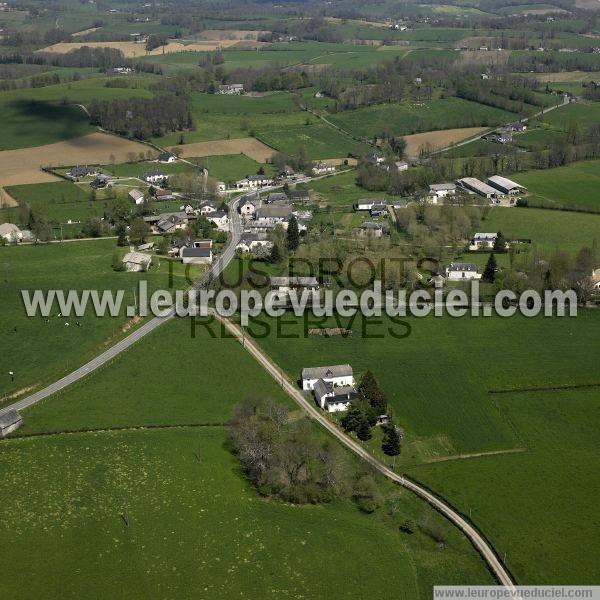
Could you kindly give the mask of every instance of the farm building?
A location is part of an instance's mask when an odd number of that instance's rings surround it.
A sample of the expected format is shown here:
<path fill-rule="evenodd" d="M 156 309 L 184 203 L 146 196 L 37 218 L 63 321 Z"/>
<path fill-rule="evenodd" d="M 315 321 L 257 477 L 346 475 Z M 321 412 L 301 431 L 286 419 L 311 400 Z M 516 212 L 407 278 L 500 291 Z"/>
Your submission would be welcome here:
<path fill-rule="evenodd" d="M 341 365 L 337 365 L 320 367 L 304 368 L 301 373 L 302 385 L 302 390 L 313 390 L 316 383 L 320 380 L 333 386 L 354 386 L 353 368 L 348 364 Z"/>
<path fill-rule="evenodd" d="M 366 199 L 361 199 L 356 202 L 355 209 L 358 211 L 370 211 L 374 205 L 381 204 L 385 204 L 385 201 L 383 199 L 369 198 L 364 198 Z"/>
<path fill-rule="evenodd" d="M 409 166 L 408 162 L 404 161 L 397 161 L 394 163 L 398 171 L 400 172 L 408 170 Z"/>
<path fill-rule="evenodd" d="M 134 189 L 129 192 L 129 196 L 134 202 L 137 205 L 143 204 L 144 200 L 144 194 L 138 189 Z"/>
<path fill-rule="evenodd" d="M 246 218 L 253 218 L 256 212 L 262 205 L 262 201 L 257 193 L 256 195 L 246 198 L 243 203 L 239 206 L 239 210 L 241 215 Z"/>
<path fill-rule="evenodd" d="M 171 190 L 165 189 L 156 189 L 154 192 L 154 196 L 157 201 L 163 201 L 170 200 L 175 198 L 175 196 Z"/>
<path fill-rule="evenodd" d="M 382 152 L 378 151 L 372 151 L 365 156 L 364 161 L 367 163 L 375 166 L 380 165 L 385 163 L 385 156 Z"/>
<path fill-rule="evenodd" d="M 293 209 L 290 204 L 272 204 L 259 208 L 256 212 L 256 218 L 259 220 L 264 220 L 273 223 L 281 223 L 288 220 L 292 214 Z"/>
<path fill-rule="evenodd" d="M 0 415 L 0 438 L 4 438 L 11 433 L 20 427 L 23 423 L 23 419 L 19 412 L 13 409 L 11 409 L 6 412 Z"/>
<path fill-rule="evenodd" d="M 359 227 L 354 230 L 356 234 L 363 236 L 383 237 L 383 227 L 381 224 L 369 221 L 367 221 L 362 223 Z"/>
<path fill-rule="evenodd" d="M 429 191 L 431 195 L 434 195 L 438 198 L 443 198 L 449 195 L 454 195 L 456 192 L 456 184 L 452 183 L 440 183 L 438 184 L 433 184 L 429 185 Z"/>
<path fill-rule="evenodd" d="M 180 249 L 180 257 L 182 260 L 183 264 L 211 264 L 213 260 L 211 245 L 194 245 L 190 247 L 186 246 Z"/>
<path fill-rule="evenodd" d="M 184 229 L 187 225 L 189 221 L 188 215 L 184 212 L 179 212 L 175 213 L 165 213 L 158 215 L 158 219 L 155 223 L 156 230 L 161 233 L 173 232 L 179 229 Z"/>
<path fill-rule="evenodd" d="M 149 254 L 134 251 L 128 253 L 123 257 L 122 261 L 125 266 L 125 269 L 129 272 L 147 272 L 152 263 L 152 256 Z"/>
<path fill-rule="evenodd" d="M 502 194 L 500 194 L 499 190 L 473 177 L 468 177 L 457 180 L 458 185 L 465 189 L 476 193 L 487 198 L 493 198 Z"/>
<path fill-rule="evenodd" d="M 288 194 L 290 201 L 295 202 L 308 202 L 310 199 L 310 195 L 308 190 L 292 190 Z"/>
<path fill-rule="evenodd" d="M 446 275 L 448 279 L 454 281 L 459 280 L 480 279 L 482 275 L 477 272 L 478 266 L 472 263 L 451 263 L 446 269 Z"/>
<path fill-rule="evenodd" d="M 319 378 L 314 385 L 313 391 L 317 404 L 324 410 L 330 412 L 339 412 L 347 410 L 354 399 L 358 398 L 358 394 L 354 388 L 349 385 L 336 387 L 333 383 Z"/>
<path fill-rule="evenodd" d="M 168 152 L 164 152 L 159 154 L 157 160 L 162 163 L 172 163 L 176 161 L 177 160 L 176 156 Z"/>
<path fill-rule="evenodd" d="M 67 176 L 76 179 L 81 177 L 90 176 L 95 176 L 102 172 L 98 167 L 92 166 L 72 166 L 66 173 Z"/>
<path fill-rule="evenodd" d="M 515 182 L 511 180 L 504 177 L 497 175 L 488 178 L 488 183 L 494 188 L 500 191 L 501 193 L 511 195 L 519 193 L 527 189 L 526 188 Z"/>
<path fill-rule="evenodd" d="M 278 202 L 278 203 L 282 203 L 282 202 L 286 203 L 288 202 L 288 198 L 286 194 L 282 192 L 273 192 L 268 194 L 266 201 L 267 204 Z"/>

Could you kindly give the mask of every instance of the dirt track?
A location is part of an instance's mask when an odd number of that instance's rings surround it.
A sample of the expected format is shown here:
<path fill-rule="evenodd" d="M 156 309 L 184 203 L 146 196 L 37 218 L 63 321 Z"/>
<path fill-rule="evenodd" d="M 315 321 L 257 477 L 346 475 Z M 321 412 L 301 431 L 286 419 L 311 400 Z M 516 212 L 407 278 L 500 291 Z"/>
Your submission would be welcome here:
<path fill-rule="evenodd" d="M 268 161 L 276 150 L 253 138 L 239 138 L 241 139 L 221 140 L 191 143 L 175 147 L 181 149 L 183 157 L 201 157 L 208 156 L 238 154 L 242 153 L 258 162 L 264 163 Z"/>
<path fill-rule="evenodd" d="M 36 147 L 4 151 L 0 152 L 0 186 L 58 181 L 56 177 L 41 170 L 41 167 L 52 166 L 62 166 L 78 164 L 106 164 L 110 162 L 113 155 L 116 162 L 124 162 L 131 158 L 131 152 L 137 158 L 140 152 L 146 153 L 149 148 L 145 145 L 107 134 L 99 132 L 69 140 Z"/>

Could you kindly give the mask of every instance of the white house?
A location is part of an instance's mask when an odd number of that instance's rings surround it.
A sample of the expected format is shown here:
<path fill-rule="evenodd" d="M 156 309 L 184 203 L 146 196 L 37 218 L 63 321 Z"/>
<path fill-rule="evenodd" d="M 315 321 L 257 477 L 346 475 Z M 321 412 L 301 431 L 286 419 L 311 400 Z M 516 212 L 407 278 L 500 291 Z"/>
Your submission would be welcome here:
<path fill-rule="evenodd" d="M 0 438 L 4 438 L 12 432 L 19 428 L 23 424 L 23 418 L 15 409 L 11 409 L 6 412 L 0 415 Z"/>
<path fill-rule="evenodd" d="M 335 172 L 335 166 L 331 163 L 324 162 L 320 161 L 315 164 L 312 169 L 313 173 L 316 175 L 331 173 Z"/>
<path fill-rule="evenodd" d="M 472 263 L 451 263 L 446 269 L 446 275 L 449 280 L 457 281 L 458 280 L 465 280 L 480 279 L 482 275 L 477 272 L 478 266 Z"/>
<path fill-rule="evenodd" d="M 149 171 L 144 176 L 144 180 L 148 183 L 157 184 L 161 184 L 168 180 L 168 176 L 158 171 Z"/>
<path fill-rule="evenodd" d="M 357 211 L 368 211 L 372 210 L 373 206 L 377 204 L 384 204 L 385 202 L 383 199 L 367 198 L 358 200 L 355 207 Z"/>
<path fill-rule="evenodd" d="M 385 156 L 381 151 L 374 150 L 365 155 L 365 162 L 375 166 L 384 164 L 386 160 Z"/>
<path fill-rule="evenodd" d="M 456 192 L 456 183 L 440 183 L 438 184 L 433 184 L 429 185 L 429 193 L 439 198 L 443 198 L 449 195 L 454 195 Z"/>
<path fill-rule="evenodd" d="M 134 201 L 136 205 L 140 205 L 144 203 L 144 194 L 138 189 L 133 189 L 128 194 L 130 198 Z"/>
<path fill-rule="evenodd" d="M 17 225 L 10 223 L 4 223 L 0 225 L 0 238 L 4 239 L 8 243 L 17 243 L 22 241 L 23 237 L 23 233 Z"/>
<path fill-rule="evenodd" d="M 361 224 L 360 227 L 356 228 L 355 233 L 362 236 L 381 237 L 383 236 L 383 226 L 377 222 L 366 221 Z"/>
<path fill-rule="evenodd" d="M 404 161 L 396 161 L 395 164 L 396 167 L 398 172 L 400 172 L 408 170 L 409 166 L 408 162 Z"/>
<path fill-rule="evenodd" d="M 204 216 L 208 216 L 208 215 L 217 212 L 217 204 L 214 200 L 210 200 L 205 202 L 200 205 L 199 210 L 200 215 Z"/>
<path fill-rule="evenodd" d="M 271 289 L 280 293 L 288 293 L 293 290 L 308 290 L 310 291 L 319 289 L 319 284 L 316 277 L 308 276 L 295 276 L 287 277 L 284 276 L 280 277 L 271 277 L 270 281 L 271 283 Z"/>
<path fill-rule="evenodd" d="M 148 270 L 152 263 L 152 256 L 149 254 L 133 251 L 125 254 L 122 261 L 127 271 L 132 272 L 144 272 Z"/>
<path fill-rule="evenodd" d="M 492 249 L 499 234 L 495 233 L 476 233 L 470 243 L 469 250 L 475 251 L 487 248 Z"/>
<path fill-rule="evenodd" d="M 252 175 L 237 181 L 235 185 L 237 189 L 254 189 L 267 186 L 272 184 L 272 180 L 265 175 Z"/>
<path fill-rule="evenodd" d="M 242 94 L 244 91 L 244 84 L 224 84 L 219 86 L 216 92 L 218 94 L 225 95 L 229 95 Z"/>
<path fill-rule="evenodd" d="M 220 210 L 207 214 L 206 219 L 215 224 L 218 230 L 228 232 L 229 230 L 229 218 L 227 212 Z"/>
<path fill-rule="evenodd" d="M 348 364 L 338 365 L 320 367 L 304 368 L 301 373 L 302 385 L 302 389 L 306 391 L 313 390 L 316 383 L 320 380 L 334 386 L 354 386 L 353 368 Z"/>
<path fill-rule="evenodd" d="M 163 163 L 167 163 L 167 164 L 175 162 L 177 160 L 176 156 L 168 152 L 163 152 L 158 155 L 157 161 Z"/>
<path fill-rule="evenodd" d="M 351 402 L 359 396 L 353 386 L 342 386 L 336 387 L 333 383 L 324 381 L 323 379 L 318 379 L 314 385 L 313 392 L 317 403 L 321 408 L 331 413 L 344 411 L 348 410 Z"/>
<path fill-rule="evenodd" d="M 240 240 L 236 246 L 236 250 L 237 250 L 243 253 L 251 253 L 263 248 L 267 250 L 271 248 L 273 244 L 268 240 L 266 236 L 256 233 L 245 233 L 241 236 Z"/>
<path fill-rule="evenodd" d="M 262 201 L 257 193 L 255 196 L 246 198 L 239 208 L 240 213 L 243 218 L 248 219 L 254 218 L 256 212 L 262 205 Z"/>
<path fill-rule="evenodd" d="M 289 204 L 271 204 L 260 207 L 256 212 L 255 216 L 258 221 L 262 221 L 274 224 L 288 222 L 293 212 L 293 207 Z"/>

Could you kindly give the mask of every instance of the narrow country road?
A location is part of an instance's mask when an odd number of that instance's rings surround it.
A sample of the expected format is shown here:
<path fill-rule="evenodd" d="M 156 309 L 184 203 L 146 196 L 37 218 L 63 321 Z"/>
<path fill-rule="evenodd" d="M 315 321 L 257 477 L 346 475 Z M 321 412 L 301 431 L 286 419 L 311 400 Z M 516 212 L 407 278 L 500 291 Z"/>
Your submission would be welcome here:
<path fill-rule="evenodd" d="M 343 444 L 353 452 L 371 465 L 384 476 L 409 490 L 427 502 L 448 519 L 466 535 L 483 558 L 498 581 L 504 586 L 513 589 L 515 585 L 509 573 L 486 539 L 463 516 L 442 500 L 425 488 L 405 477 L 397 474 L 376 458 L 359 443 L 342 431 L 321 412 L 316 407 L 314 403 L 304 397 L 296 386 L 284 374 L 281 368 L 269 358 L 256 343 L 253 339 L 245 335 L 239 326 L 235 325 L 231 321 L 213 313 L 218 320 L 234 335 L 257 361 L 281 386 L 284 390 L 305 412 L 333 435 Z"/>

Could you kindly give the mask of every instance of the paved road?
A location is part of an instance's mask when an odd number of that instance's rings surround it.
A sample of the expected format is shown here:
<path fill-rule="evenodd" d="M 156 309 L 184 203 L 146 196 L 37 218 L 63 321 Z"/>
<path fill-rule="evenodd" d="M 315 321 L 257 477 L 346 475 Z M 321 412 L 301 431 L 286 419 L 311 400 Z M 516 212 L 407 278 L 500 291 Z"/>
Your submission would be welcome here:
<path fill-rule="evenodd" d="M 148 334 L 175 316 L 173 311 L 170 314 L 164 317 L 154 317 L 110 348 L 84 365 L 57 381 L 42 389 L 8 406 L 0 408 L 0 415 L 11 409 L 21 410 L 35 404 L 81 379 L 108 362 Z M 229 214 L 231 225 L 231 234 L 229 242 L 224 251 L 213 265 L 210 270 L 201 277 L 196 284 L 197 287 L 204 287 L 224 270 L 235 255 L 235 248 L 241 234 L 241 226 L 238 211 L 238 204 L 244 196 L 232 200 L 229 206 Z"/>
<path fill-rule="evenodd" d="M 447 518 L 466 535 L 486 562 L 500 584 L 513 589 L 515 585 L 509 573 L 492 548 L 485 539 L 469 522 L 450 506 L 425 488 L 405 477 L 397 474 L 376 458 L 359 443 L 347 435 L 328 419 L 322 412 L 317 409 L 312 401 L 306 399 L 297 388 L 283 373 L 282 369 L 267 356 L 252 339 L 244 335 L 239 326 L 235 325 L 231 321 L 214 314 L 244 346 L 264 368 L 300 406 L 312 418 L 325 428 L 343 444 L 389 479 L 401 485 L 426 501 Z"/>

